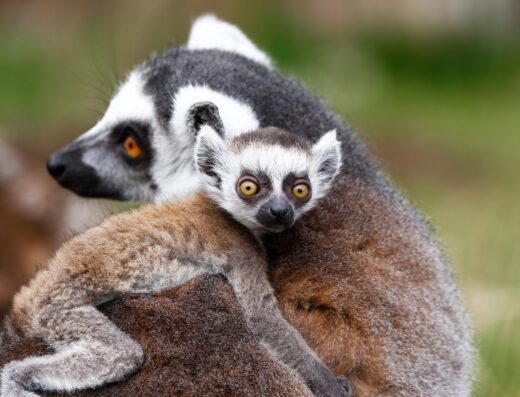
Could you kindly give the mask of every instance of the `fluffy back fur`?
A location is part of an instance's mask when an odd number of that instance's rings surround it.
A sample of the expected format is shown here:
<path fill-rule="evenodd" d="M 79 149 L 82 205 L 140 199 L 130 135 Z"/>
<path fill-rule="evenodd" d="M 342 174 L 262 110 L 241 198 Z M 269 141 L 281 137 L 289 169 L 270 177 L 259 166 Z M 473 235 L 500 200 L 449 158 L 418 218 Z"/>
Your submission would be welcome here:
<path fill-rule="evenodd" d="M 240 303 L 248 325 L 254 334 L 278 360 L 297 372 L 317 397 L 347 396 L 342 379 L 337 380 L 309 348 L 303 339 L 281 315 L 271 286 L 267 277 L 264 253 L 252 234 L 225 214 L 203 193 L 184 202 L 154 207 L 150 206 L 114 216 L 63 245 L 49 264 L 48 268 L 39 272 L 35 278 L 15 296 L 10 317 L 15 330 L 26 338 L 41 338 L 54 349 L 55 353 L 12 362 L 3 367 L 1 375 L 0 393 L 2 397 L 21 396 L 37 396 L 36 391 L 72 391 L 96 387 L 123 379 L 141 367 L 145 358 L 142 346 L 119 329 L 97 310 L 96 306 L 125 294 L 154 292 L 180 285 L 199 275 L 221 273 L 228 279 Z"/>
<path fill-rule="evenodd" d="M 150 396 L 167 396 L 190 397 L 197 396 L 218 397 L 222 396 L 239 397 L 257 396 L 294 397 L 310 396 L 307 388 L 295 374 L 279 363 L 259 344 L 247 326 L 239 304 L 229 284 L 221 276 L 204 276 L 175 289 L 151 295 L 136 295 L 104 304 L 100 309 L 117 326 L 142 345 L 147 353 L 145 363 L 140 371 L 123 382 L 115 383 L 96 389 L 67 393 L 50 393 L 49 396 L 106 397 Z M 0 368 L 12 361 L 50 353 L 48 346 L 40 340 L 24 338 L 0 348 Z"/>

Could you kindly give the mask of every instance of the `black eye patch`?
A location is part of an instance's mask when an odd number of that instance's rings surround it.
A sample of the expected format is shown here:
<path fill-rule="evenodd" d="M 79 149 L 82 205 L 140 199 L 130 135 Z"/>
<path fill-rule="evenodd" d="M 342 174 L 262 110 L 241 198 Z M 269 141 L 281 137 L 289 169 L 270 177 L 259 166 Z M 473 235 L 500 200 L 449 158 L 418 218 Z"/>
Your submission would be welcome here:
<path fill-rule="evenodd" d="M 282 185 L 282 188 L 286 195 L 296 208 L 303 205 L 311 199 L 311 194 L 303 200 L 296 200 L 292 193 L 292 189 L 295 184 L 301 183 L 306 184 L 309 188 L 312 193 L 312 189 L 311 184 L 307 174 L 299 175 L 293 173 L 289 173 L 285 178 Z"/>
<path fill-rule="evenodd" d="M 114 126 L 111 131 L 112 143 L 116 152 L 123 158 L 126 163 L 136 169 L 149 170 L 154 156 L 154 152 L 151 145 L 150 126 L 146 123 L 135 121 L 125 121 Z M 130 136 L 133 137 L 142 151 L 142 155 L 136 159 L 130 159 L 125 153 L 123 145 L 125 139 Z"/>
<path fill-rule="evenodd" d="M 305 182 L 310 186 L 310 181 L 307 174 L 298 175 L 294 173 L 289 173 L 285 178 L 283 182 L 283 188 L 289 187 L 289 189 L 293 186 L 295 182 L 301 180 Z"/>
<path fill-rule="evenodd" d="M 246 169 L 242 169 L 240 178 L 238 179 L 240 180 L 249 176 L 253 177 L 257 182 L 258 180 L 259 188 L 258 194 L 249 198 L 248 201 L 252 203 L 255 203 L 268 197 L 272 190 L 272 183 L 270 179 L 265 172 L 255 172 Z"/>
<path fill-rule="evenodd" d="M 270 179 L 265 172 L 257 172 L 255 175 L 258 180 L 262 186 L 265 186 L 270 188 L 272 187 L 272 183 Z"/>

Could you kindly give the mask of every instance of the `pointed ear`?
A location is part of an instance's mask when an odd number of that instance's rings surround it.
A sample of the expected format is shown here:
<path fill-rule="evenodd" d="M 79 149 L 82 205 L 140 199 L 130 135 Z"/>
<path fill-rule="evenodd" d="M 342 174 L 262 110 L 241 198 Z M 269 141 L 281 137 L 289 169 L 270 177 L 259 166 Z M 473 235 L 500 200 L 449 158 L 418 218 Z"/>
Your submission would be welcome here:
<path fill-rule="evenodd" d="M 202 126 L 207 125 L 211 127 L 222 138 L 224 138 L 224 128 L 217 106 L 211 102 L 198 102 L 191 106 L 188 111 L 187 120 L 188 130 L 195 136 L 197 136 Z"/>
<path fill-rule="evenodd" d="M 200 172 L 210 177 L 217 186 L 220 185 L 221 179 L 219 171 L 225 168 L 225 159 L 229 156 L 227 147 L 221 136 L 209 125 L 204 125 L 200 130 L 196 141 L 194 155 L 195 159 L 195 163 Z"/>
<path fill-rule="evenodd" d="M 312 151 L 315 163 L 316 171 L 320 179 L 325 183 L 330 183 L 340 170 L 342 160 L 341 145 L 336 136 L 336 130 L 331 130 L 323 135 L 312 147 Z"/>
<path fill-rule="evenodd" d="M 252 41 L 239 29 L 235 26 L 231 24 L 221 20 L 210 14 L 199 16 L 193 23 L 187 44 L 187 48 L 192 50 L 203 49 L 217 49 L 225 51 L 234 52 L 251 59 L 266 66 L 271 67 L 271 61 L 268 56 L 252 43 Z"/>

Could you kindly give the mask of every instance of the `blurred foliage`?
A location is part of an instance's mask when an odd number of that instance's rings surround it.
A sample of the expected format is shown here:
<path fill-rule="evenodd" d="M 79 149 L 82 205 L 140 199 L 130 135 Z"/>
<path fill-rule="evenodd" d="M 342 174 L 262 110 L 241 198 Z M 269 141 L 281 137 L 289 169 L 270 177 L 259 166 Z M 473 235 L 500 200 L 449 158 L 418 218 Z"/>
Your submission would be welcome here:
<path fill-rule="evenodd" d="M 271 54 L 282 71 L 295 75 L 321 96 L 357 130 L 373 149 L 385 168 L 416 205 L 429 215 L 445 245 L 469 308 L 474 318 L 480 357 L 476 396 L 520 396 L 520 308 L 516 302 L 520 302 L 520 155 L 520 36 L 507 32 L 488 32 L 485 28 L 456 30 L 418 31 L 401 26 L 373 24 L 325 29 L 310 24 L 296 9 L 273 1 L 217 6 L 217 14 L 240 25 L 260 46 Z M 0 127 L 9 139 L 50 151 L 88 128 L 102 112 L 119 77 L 150 52 L 185 40 L 190 20 L 206 8 L 186 2 L 148 6 L 143 2 L 127 7 L 121 2 L 109 6 L 98 1 L 75 12 L 62 1 L 46 17 L 24 17 L 26 10 L 0 16 Z"/>

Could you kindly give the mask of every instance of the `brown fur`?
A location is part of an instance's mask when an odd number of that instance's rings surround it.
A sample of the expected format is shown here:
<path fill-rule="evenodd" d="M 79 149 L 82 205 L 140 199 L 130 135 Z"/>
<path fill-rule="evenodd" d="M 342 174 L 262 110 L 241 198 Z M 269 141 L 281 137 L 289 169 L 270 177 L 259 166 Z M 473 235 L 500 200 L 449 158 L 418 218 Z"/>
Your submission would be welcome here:
<path fill-rule="evenodd" d="M 0 335 L 1 345 L 13 339 L 11 327 L 22 336 L 41 338 L 56 350 L 56 354 L 49 354 L 39 358 L 11 362 L 2 368 L 2 396 L 27 395 L 26 390 L 79 390 L 121 380 L 141 367 L 145 356 L 143 346 L 119 329 L 96 309 L 95 305 L 125 294 L 157 291 L 183 283 L 203 273 L 220 273 L 226 276 L 239 300 L 251 331 L 278 360 L 297 372 L 316 395 L 326 397 L 347 395 L 342 380 L 338 381 L 309 348 L 298 333 L 281 315 L 271 286 L 267 277 L 264 251 L 252 235 L 245 228 L 219 209 L 205 194 L 199 194 L 185 202 L 144 207 L 125 214 L 116 215 L 63 245 L 46 268 L 15 296 L 4 336 Z"/>
<path fill-rule="evenodd" d="M 105 304 L 101 309 L 115 324 L 145 347 L 147 355 L 143 369 L 127 380 L 98 389 L 60 395 L 112 397 L 144 396 L 238 396 L 273 396 L 286 397 L 307 396 L 307 389 L 295 375 L 277 362 L 259 345 L 247 326 L 232 290 L 221 276 L 202 276 L 175 289 L 151 295 L 138 295 Z M 36 340 L 24 338 L 0 352 L 0 367 L 11 361 L 50 352 L 45 344 Z"/>
<path fill-rule="evenodd" d="M 103 299 L 107 291 L 129 288 L 130 293 L 133 287 L 123 285 L 128 279 L 139 278 L 141 274 L 151 270 L 156 262 L 176 259 L 183 260 L 197 257 L 204 253 L 207 259 L 226 265 L 230 265 L 230 259 L 225 252 L 241 253 L 245 259 L 257 257 L 262 258 L 263 252 L 250 234 L 241 226 L 217 209 L 203 194 L 181 204 L 166 204 L 160 207 L 148 206 L 127 213 L 116 215 L 64 244 L 51 261 L 47 269 L 43 270 L 25 287 L 14 298 L 11 318 L 16 327 L 29 336 L 38 330 L 33 329 L 34 319 L 40 317 L 40 311 L 52 301 L 61 301 L 75 299 L 87 302 Z M 166 250 L 174 248 L 173 255 L 170 259 Z M 85 295 L 75 296 L 78 290 L 84 290 Z M 225 233 L 215 233 L 216 230 L 225 230 Z"/>
<path fill-rule="evenodd" d="M 344 175 L 339 177 L 333 191 L 291 231 L 268 239 L 267 248 L 271 255 L 271 279 L 284 315 L 301 333 L 326 364 L 337 373 L 348 375 L 354 396 L 374 396 L 417 395 L 419 389 L 429 390 L 420 380 L 437 376 L 438 385 L 430 389 L 443 388 L 445 378 L 468 376 L 467 357 L 471 350 L 467 336 L 467 320 L 454 288 L 447 288 L 452 280 L 431 240 L 429 232 L 399 200 L 376 192 L 369 185 Z M 414 389 L 410 376 L 416 376 L 419 387 Z M 457 389 L 441 395 L 460 395 Z"/>

